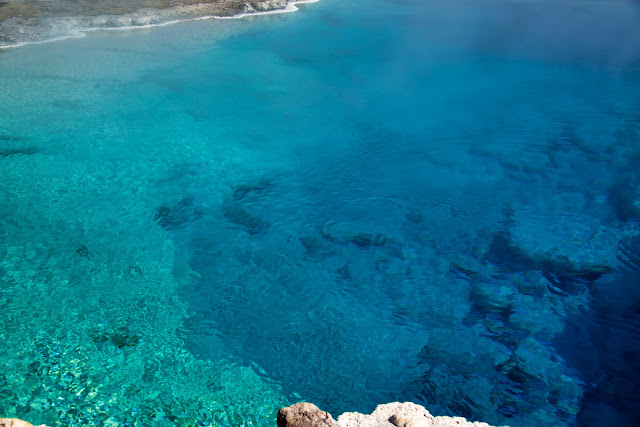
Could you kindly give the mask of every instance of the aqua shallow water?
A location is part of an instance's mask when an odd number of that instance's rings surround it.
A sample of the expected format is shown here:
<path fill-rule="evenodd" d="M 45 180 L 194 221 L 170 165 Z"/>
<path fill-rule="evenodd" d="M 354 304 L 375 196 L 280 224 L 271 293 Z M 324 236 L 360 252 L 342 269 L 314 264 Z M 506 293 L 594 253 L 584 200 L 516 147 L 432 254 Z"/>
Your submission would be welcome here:
<path fill-rule="evenodd" d="M 460 2 L 450 4 L 403 1 L 341 2 L 325 0 L 296 13 L 232 21 L 200 21 L 147 30 L 93 33 L 86 38 L 0 51 L 0 222 L 1 332 L 0 413 L 55 425 L 273 425 L 276 408 L 304 399 L 333 412 L 372 410 L 378 403 L 405 399 L 424 404 L 431 412 L 514 426 L 632 424 L 639 410 L 640 214 L 640 12 L 628 3 Z"/>

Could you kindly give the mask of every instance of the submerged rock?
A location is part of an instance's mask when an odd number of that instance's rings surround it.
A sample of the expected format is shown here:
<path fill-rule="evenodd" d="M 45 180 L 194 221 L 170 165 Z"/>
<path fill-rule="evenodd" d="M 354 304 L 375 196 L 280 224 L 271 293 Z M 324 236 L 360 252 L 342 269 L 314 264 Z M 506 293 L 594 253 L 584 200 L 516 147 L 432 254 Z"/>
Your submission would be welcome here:
<path fill-rule="evenodd" d="M 264 232 L 269 228 L 270 224 L 262 218 L 265 213 L 264 209 L 269 200 L 275 197 L 271 193 L 274 191 L 275 185 L 271 179 L 264 178 L 254 182 L 245 184 L 241 184 L 234 187 L 231 197 L 225 199 L 221 206 L 221 212 L 225 221 L 239 227 L 251 235 L 255 235 Z"/>
<path fill-rule="evenodd" d="M 31 155 L 35 154 L 39 151 L 38 148 L 31 146 L 24 147 L 16 147 L 10 148 L 0 149 L 0 157 L 6 157 L 18 155 Z"/>
<path fill-rule="evenodd" d="M 381 233 L 376 234 L 366 233 L 357 233 L 352 237 L 350 241 L 360 247 L 365 248 L 373 246 L 382 246 L 386 243 L 387 239 L 385 235 Z"/>
<path fill-rule="evenodd" d="M 608 194 L 608 201 L 614 213 L 619 220 L 625 222 L 640 222 L 640 156 L 636 155 L 629 160 L 627 164 L 617 170 L 618 176 L 609 189 Z"/>
<path fill-rule="evenodd" d="M 181 228 L 201 218 L 204 213 L 203 209 L 195 204 L 192 197 L 187 196 L 184 197 L 178 202 L 172 205 L 163 205 L 156 208 L 156 212 L 154 218 L 163 228 L 168 230 Z"/>
<path fill-rule="evenodd" d="M 640 236 L 635 236 L 622 240 L 619 245 L 619 255 L 618 257 L 623 264 L 628 268 L 635 270 L 640 270 Z"/>
<path fill-rule="evenodd" d="M 339 416 L 337 422 L 333 420 L 331 414 L 321 410 L 316 406 L 307 402 L 303 402 L 281 409 L 278 414 L 278 427 L 319 427 L 324 426 L 347 427 L 392 427 L 465 426 L 490 427 L 487 423 L 477 422 L 470 422 L 461 417 L 432 416 L 423 406 L 408 402 L 394 402 L 377 406 L 374 412 L 370 414 L 363 414 L 355 412 L 348 412 Z"/>
<path fill-rule="evenodd" d="M 513 272 L 542 271 L 544 276 L 565 294 L 580 294 L 585 286 L 613 270 L 612 265 L 616 265 L 615 252 L 610 249 L 617 247 L 615 237 L 611 238 L 607 250 L 599 248 L 591 250 L 587 248 L 581 248 L 571 252 L 571 244 L 561 250 L 557 247 L 540 249 L 542 239 L 536 240 L 537 248 L 534 244 L 528 245 L 521 239 L 514 238 L 514 232 L 507 235 L 500 234 L 495 235 L 485 255 L 485 261 L 499 266 L 506 271 Z M 580 252 L 580 259 L 573 254 Z M 597 255 L 604 253 L 601 260 Z"/>
<path fill-rule="evenodd" d="M 625 222 L 629 221 L 634 222 L 640 222 L 640 183 L 634 181 L 629 179 L 622 179 L 614 184 L 609 191 L 608 199 L 617 218 L 621 221 Z"/>
<path fill-rule="evenodd" d="M 233 200 L 226 200 L 221 207 L 222 213 L 226 221 L 237 226 L 239 226 L 251 235 L 258 234 L 265 231 L 270 225 L 259 217 L 247 212 L 243 205 Z"/>
<path fill-rule="evenodd" d="M 77 253 L 80 257 L 88 259 L 90 258 L 90 252 L 88 248 L 84 245 L 81 245 L 80 247 L 76 249 L 76 255 Z"/>
<path fill-rule="evenodd" d="M 320 234 L 324 239 L 334 243 L 345 244 L 351 243 L 362 249 L 381 247 L 388 245 L 391 246 L 399 246 L 396 240 L 382 232 L 373 232 L 360 230 L 358 224 L 350 223 L 344 223 L 328 222 L 321 227 Z M 396 254 L 401 254 L 401 251 L 395 250 Z"/>
<path fill-rule="evenodd" d="M 143 271 L 141 267 L 141 266 L 137 265 L 134 265 L 129 268 L 129 274 L 132 278 L 137 279 L 142 277 L 143 275 Z"/>
<path fill-rule="evenodd" d="M 266 179 L 262 179 L 256 183 L 250 184 L 243 184 L 237 185 L 234 189 L 232 197 L 233 200 L 238 201 L 242 200 L 250 196 L 253 196 L 259 198 L 265 195 L 269 191 L 273 190 L 274 184 L 271 180 Z"/>
<path fill-rule="evenodd" d="M 0 141 L 16 142 L 20 141 L 24 141 L 27 139 L 26 138 L 18 136 L 5 134 L 0 134 Z"/>
<path fill-rule="evenodd" d="M 121 327 L 114 330 L 105 331 L 98 329 L 91 333 L 92 340 L 101 347 L 105 344 L 110 344 L 120 349 L 127 347 L 131 348 L 137 346 L 140 341 L 140 336 L 125 327 Z"/>

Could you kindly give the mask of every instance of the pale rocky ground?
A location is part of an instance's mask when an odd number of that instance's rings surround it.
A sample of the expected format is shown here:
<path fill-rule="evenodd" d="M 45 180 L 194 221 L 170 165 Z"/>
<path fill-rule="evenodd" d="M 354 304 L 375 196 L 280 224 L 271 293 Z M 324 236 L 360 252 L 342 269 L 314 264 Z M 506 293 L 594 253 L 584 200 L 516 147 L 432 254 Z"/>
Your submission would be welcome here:
<path fill-rule="evenodd" d="M 33 424 L 14 418 L 0 418 L 0 427 L 34 427 Z M 39 427 L 45 427 L 43 426 L 36 426 Z"/>
<path fill-rule="evenodd" d="M 0 48 L 30 42 L 38 42 L 77 35 L 79 30 L 91 28 L 96 29 L 156 25 L 172 21 L 195 19 L 203 17 L 226 17 L 261 12 L 284 10 L 291 1 L 285 0 L 260 0 L 256 1 L 246 0 L 37 0 L 33 1 L 11 0 L 0 0 Z"/>
<path fill-rule="evenodd" d="M 234 0 L 104 0 L 50 1 L 20 1 L 10 0 L 8 1 L 0 1 L 0 21 L 13 17 L 28 18 L 52 17 L 114 15 L 121 15 L 135 12 L 141 9 L 149 8 L 162 9 L 178 6 L 209 4 L 218 15 L 225 16 L 248 12 L 286 8 L 287 0 L 270 0 L 256 1 Z"/>
<path fill-rule="evenodd" d="M 459 417 L 433 416 L 422 406 L 409 402 L 394 402 L 377 406 L 372 414 L 363 414 L 355 412 L 342 413 L 335 421 L 331 414 L 321 410 L 311 403 L 303 402 L 281 409 L 278 414 L 278 427 L 434 427 L 456 427 L 491 427 L 487 424 L 480 422 L 469 422 L 465 418 Z"/>

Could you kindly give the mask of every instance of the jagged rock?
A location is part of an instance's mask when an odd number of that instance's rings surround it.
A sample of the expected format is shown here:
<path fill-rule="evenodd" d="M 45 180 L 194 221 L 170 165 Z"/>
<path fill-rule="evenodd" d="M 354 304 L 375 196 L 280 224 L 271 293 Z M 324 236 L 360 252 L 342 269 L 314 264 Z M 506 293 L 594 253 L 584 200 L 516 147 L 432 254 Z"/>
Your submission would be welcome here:
<path fill-rule="evenodd" d="M 429 427 L 433 426 L 444 427 L 454 426 L 459 427 L 491 427 L 487 424 L 479 422 L 470 422 L 461 417 L 433 417 L 423 406 L 408 402 L 394 402 L 377 406 L 373 414 L 363 414 L 355 412 L 348 412 L 341 415 L 336 422 L 329 413 L 322 411 L 315 405 L 304 402 L 280 410 L 278 414 L 278 427 L 316 427 L 324 426 L 347 427 Z"/>
<path fill-rule="evenodd" d="M 310 403 L 304 402 L 280 409 L 277 416 L 277 423 L 278 427 L 338 427 L 338 425 L 329 413 L 322 411 L 316 406 Z"/>
<path fill-rule="evenodd" d="M 246 13 L 250 13 L 260 11 L 268 11 L 278 9 L 284 9 L 287 5 L 287 0 L 265 0 L 267 1 L 248 2 L 244 3 L 243 7 L 241 10 Z"/>
<path fill-rule="evenodd" d="M 348 412 L 341 415 L 338 419 L 340 425 L 346 427 L 368 427 L 381 426 L 398 427 L 402 426 L 411 427 L 419 427 L 433 425 L 429 421 L 433 418 L 426 409 L 419 405 L 408 402 L 402 403 L 395 402 L 377 406 L 373 413 L 369 415 L 362 414 L 355 412 Z"/>
<path fill-rule="evenodd" d="M 34 427 L 33 424 L 27 422 L 16 418 L 0 418 L 0 427 Z M 39 425 L 41 426 L 36 426 L 39 427 L 46 427 L 43 425 Z"/>
<path fill-rule="evenodd" d="M 287 4 L 287 0 L 266 0 L 268 1 L 252 2 L 252 5 L 256 11 L 266 11 L 285 8 Z"/>
<path fill-rule="evenodd" d="M 410 402 L 394 402 L 389 404 L 378 405 L 372 414 L 368 415 L 357 413 L 344 413 L 338 419 L 338 425 L 341 427 L 419 427 L 440 426 L 444 427 L 451 426 L 464 426 L 489 427 L 487 423 L 469 422 L 460 417 L 433 417 L 423 406 Z"/>

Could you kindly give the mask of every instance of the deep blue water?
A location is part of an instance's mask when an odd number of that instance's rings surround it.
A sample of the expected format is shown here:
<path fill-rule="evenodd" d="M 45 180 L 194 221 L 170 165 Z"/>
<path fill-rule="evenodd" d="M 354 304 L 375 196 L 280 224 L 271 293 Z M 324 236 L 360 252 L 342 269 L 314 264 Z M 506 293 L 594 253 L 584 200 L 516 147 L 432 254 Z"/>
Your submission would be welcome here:
<path fill-rule="evenodd" d="M 146 30 L 90 33 L 88 37 L 0 51 L 0 276 L 1 332 L 0 413 L 55 425 L 273 425 L 277 407 L 306 399 L 337 416 L 344 411 L 372 411 L 377 404 L 396 400 L 422 403 L 435 415 L 457 415 L 498 425 L 634 425 L 640 410 L 640 12 L 636 2 L 475 1 L 320 1 L 294 13 L 226 21 L 199 21 Z"/>

